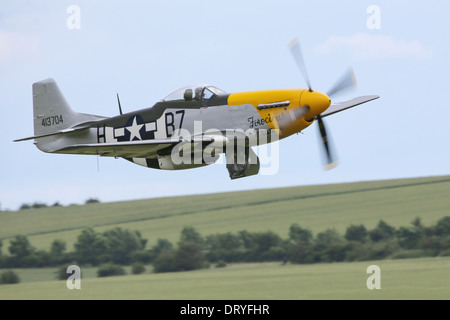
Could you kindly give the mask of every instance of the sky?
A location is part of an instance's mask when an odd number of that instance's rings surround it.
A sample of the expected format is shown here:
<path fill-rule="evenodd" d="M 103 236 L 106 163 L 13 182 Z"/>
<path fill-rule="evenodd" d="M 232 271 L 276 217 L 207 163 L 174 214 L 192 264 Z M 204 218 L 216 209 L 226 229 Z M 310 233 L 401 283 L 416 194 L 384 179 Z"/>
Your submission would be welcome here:
<path fill-rule="evenodd" d="M 0 209 L 17 210 L 23 203 L 80 204 L 91 197 L 106 202 L 197 194 L 347 182 L 432 176 L 450 174 L 449 107 L 448 90 L 450 83 L 449 1 L 430 0 L 421 5 L 407 1 L 283 1 L 122 1 L 49 0 L 31 1 L 0 0 L 0 105 L 1 111 L 0 142 L 1 158 Z M 124 160 L 92 156 L 47 154 L 39 151 L 30 140 L 14 144 L 13 140 L 33 135 L 32 83 L 51 77 L 55 79 L 68 102 L 75 111 L 111 117 L 118 114 L 116 92 L 120 95 L 122 110 L 126 112 L 150 107 L 169 93 L 181 87 L 196 83 L 209 83 L 227 92 L 307 87 L 289 51 L 288 44 L 295 37 L 299 38 L 313 89 L 326 92 L 351 65 L 358 81 L 357 89 L 334 98 L 334 103 L 362 95 L 377 94 L 379 99 L 324 119 L 339 163 L 335 169 L 327 171 L 323 169 L 323 158 L 317 124 L 279 142 L 278 167 L 273 173 L 231 180 L 223 163 L 190 170 L 167 171 L 144 168 Z"/>

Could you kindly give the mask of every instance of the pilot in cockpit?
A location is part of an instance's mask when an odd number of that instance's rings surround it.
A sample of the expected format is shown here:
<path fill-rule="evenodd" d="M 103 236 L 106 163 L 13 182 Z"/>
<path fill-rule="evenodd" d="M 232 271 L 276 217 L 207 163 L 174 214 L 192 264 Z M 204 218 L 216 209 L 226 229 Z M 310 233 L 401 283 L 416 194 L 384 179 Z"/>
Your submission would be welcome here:
<path fill-rule="evenodd" d="M 195 89 L 195 93 L 194 100 L 199 101 L 203 100 L 202 99 L 202 87 L 198 87 Z"/>
<path fill-rule="evenodd" d="M 195 97 L 191 88 L 186 89 L 184 92 L 184 100 L 187 101 L 193 101 L 191 100 L 198 101 L 202 101 L 204 97 L 203 91 L 203 87 L 197 87 L 195 90 Z"/>

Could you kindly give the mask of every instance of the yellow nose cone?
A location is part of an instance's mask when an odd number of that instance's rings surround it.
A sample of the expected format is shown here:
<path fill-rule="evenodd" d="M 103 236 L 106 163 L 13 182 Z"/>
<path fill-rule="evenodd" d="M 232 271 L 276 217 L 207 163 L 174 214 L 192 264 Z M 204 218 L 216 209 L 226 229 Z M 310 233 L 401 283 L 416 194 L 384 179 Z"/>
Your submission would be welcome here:
<path fill-rule="evenodd" d="M 318 115 L 322 113 L 330 106 L 331 102 L 330 98 L 326 94 L 316 91 L 306 91 L 302 93 L 300 100 L 300 106 L 309 106 L 310 110 L 309 115 L 313 118 Z"/>

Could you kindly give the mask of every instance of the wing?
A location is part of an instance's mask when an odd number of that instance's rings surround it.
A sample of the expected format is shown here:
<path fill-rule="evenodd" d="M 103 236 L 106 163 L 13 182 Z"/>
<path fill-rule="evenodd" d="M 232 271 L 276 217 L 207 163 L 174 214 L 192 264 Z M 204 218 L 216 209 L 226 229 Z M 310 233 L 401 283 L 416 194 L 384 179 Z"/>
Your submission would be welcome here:
<path fill-rule="evenodd" d="M 205 143 L 209 144 L 214 142 L 216 139 L 211 136 L 204 136 L 202 137 L 187 139 L 170 139 L 148 140 L 124 142 L 108 143 L 84 144 L 77 144 L 68 146 L 52 151 L 52 153 L 77 154 L 108 156 L 113 157 L 136 158 L 151 158 L 157 156 L 159 151 L 174 146 L 180 143 Z"/>
<path fill-rule="evenodd" d="M 359 97 L 346 101 L 334 104 L 333 104 L 325 111 L 321 114 L 321 117 L 325 117 L 345 110 L 356 106 L 365 103 L 379 98 L 379 96 L 375 95 L 371 95 L 367 96 L 363 96 Z"/>

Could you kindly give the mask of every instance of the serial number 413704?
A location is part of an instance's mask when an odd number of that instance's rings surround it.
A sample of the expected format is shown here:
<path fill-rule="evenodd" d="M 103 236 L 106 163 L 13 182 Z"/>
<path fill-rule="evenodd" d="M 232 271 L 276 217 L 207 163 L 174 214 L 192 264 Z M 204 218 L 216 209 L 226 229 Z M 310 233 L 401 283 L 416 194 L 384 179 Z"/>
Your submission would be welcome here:
<path fill-rule="evenodd" d="M 55 116 L 50 116 L 42 119 L 42 126 L 46 127 L 50 126 L 57 125 L 64 122 L 63 120 L 63 116 L 61 115 L 57 115 Z"/>

